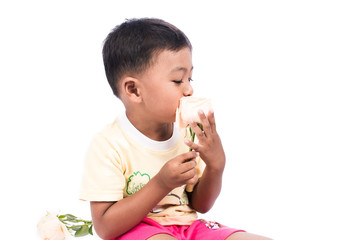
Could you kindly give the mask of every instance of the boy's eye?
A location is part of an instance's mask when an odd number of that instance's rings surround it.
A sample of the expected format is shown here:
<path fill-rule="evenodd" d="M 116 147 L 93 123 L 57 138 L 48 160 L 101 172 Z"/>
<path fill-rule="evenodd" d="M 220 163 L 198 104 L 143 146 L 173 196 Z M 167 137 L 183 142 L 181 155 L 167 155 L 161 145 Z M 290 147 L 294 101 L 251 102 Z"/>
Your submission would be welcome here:
<path fill-rule="evenodd" d="M 174 83 L 179 84 L 183 83 L 183 81 L 181 80 L 173 80 Z"/>
<path fill-rule="evenodd" d="M 173 80 L 174 83 L 179 84 L 183 83 L 183 80 Z M 190 81 L 194 81 L 193 80 L 192 78 L 188 78 L 189 83 Z"/>

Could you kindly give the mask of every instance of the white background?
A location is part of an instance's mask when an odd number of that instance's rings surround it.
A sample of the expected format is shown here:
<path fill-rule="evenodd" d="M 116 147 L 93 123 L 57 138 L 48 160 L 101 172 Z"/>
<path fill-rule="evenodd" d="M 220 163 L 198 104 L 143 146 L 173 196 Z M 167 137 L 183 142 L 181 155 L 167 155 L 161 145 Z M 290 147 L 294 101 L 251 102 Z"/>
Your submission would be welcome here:
<path fill-rule="evenodd" d="M 48 211 L 76 214 L 86 219 L 90 217 L 88 203 L 79 201 L 78 196 L 84 156 L 93 134 L 112 121 L 123 108 L 121 104 L 112 94 L 104 73 L 101 54 L 102 42 L 110 30 L 127 18 L 140 17 L 158 17 L 173 23 L 185 32 L 193 44 L 194 83 L 195 95 L 212 98 L 218 126 L 228 158 L 222 194 L 211 212 L 202 217 L 279 240 L 326 239 L 360 239 L 360 164 L 360 8 L 356 1 L 321 1 L 317 0 L 289 1 L 163 1 L 23 1 L 0 2 L 0 99 L 1 219 L 5 220 L 1 226 L 2 239 L 39 239 L 36 226 L 38 220 Z"/>

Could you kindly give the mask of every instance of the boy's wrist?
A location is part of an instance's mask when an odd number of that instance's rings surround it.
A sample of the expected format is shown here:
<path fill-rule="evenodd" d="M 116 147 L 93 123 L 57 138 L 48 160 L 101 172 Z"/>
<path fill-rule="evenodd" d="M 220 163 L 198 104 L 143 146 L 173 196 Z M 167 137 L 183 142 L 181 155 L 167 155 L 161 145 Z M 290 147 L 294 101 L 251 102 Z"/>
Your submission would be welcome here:
<path fill-rule="evenodd" d="M 226 162 L 225 158 L 221 160 L 220 160 L 215 163 L 210 163 L 206 165 L 206 167 L 207 171 L 211 172 L 215 174 L 216 173 L 221 173 L 221 175 L 224 170 L 225 166 L 225 162 Z"/>
<path fill-rule="evenodd" d="M 164 191 L 165 195 L 172 191 L 174 189 L 170 187 L 165 183 L 163 181 L 158 175 L 159 174 L 155 175 L 152 179 L 152 180 L 156 185 L 157 189 Z"/>

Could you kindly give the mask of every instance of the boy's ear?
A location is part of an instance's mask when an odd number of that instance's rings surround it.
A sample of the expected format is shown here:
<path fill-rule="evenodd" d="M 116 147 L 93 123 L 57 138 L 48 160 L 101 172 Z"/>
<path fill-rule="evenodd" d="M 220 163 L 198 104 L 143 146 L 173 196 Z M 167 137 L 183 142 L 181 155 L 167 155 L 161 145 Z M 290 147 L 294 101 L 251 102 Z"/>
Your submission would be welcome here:
<path fill-rule="evenodd" d="M 142 99 L 141 96 L 139 86 L 140 83 L 138 79 L 131 77 L 125 77 L 122 81 L 121 88 L 122 86 L 123 95 L 129 100 L 136 103 L 140 103 Z"/>

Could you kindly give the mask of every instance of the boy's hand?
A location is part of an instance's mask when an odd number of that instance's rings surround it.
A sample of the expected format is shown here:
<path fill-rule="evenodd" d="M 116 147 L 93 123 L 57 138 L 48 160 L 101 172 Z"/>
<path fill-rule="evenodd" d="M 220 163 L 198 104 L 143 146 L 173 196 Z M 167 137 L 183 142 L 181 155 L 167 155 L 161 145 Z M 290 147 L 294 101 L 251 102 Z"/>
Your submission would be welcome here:
<path fill-rule="evenodd" d="M 196 173 L 196 162 L 195 160 L 198 155 L 198 153 L 194 151 L 188 152 L 180 155 L 168 161 L 161 169 L 158 174 L 154 177 L 162 187 L 169 189 L 169 192 L 175 188 L 181 186 L 185 184 L 191 184 L 193 185 L 197 183 L 198 177 Z"/>
<path fill-rule="evenodd" d="M 215 121 L 214 112 L 210 112 L 207 118 L 203 111 L 198 112 L 201 121 L 200 123 L 203 127 L 203 132 L 200 128 L 196 123 L 190 123 L 190 127 L 195 133 L 199 141 L 197 144 L 190 141 L 186 139 L 185 144 L 196 151 L 200 153 L 200 157 L 206 164 L 207 168 L 222 171 L 225 165 L 225 154 L 222 145 L 221 140 L 216 130 L 216 126 Z"/>

